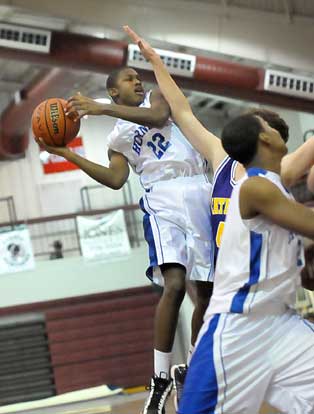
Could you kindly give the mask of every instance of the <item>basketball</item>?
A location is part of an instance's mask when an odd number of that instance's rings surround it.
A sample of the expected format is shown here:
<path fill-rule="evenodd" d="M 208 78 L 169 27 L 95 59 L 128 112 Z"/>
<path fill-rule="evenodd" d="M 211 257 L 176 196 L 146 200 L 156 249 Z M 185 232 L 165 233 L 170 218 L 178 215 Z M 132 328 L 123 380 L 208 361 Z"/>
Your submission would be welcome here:
<path fill-rule="evenodd" d="M 80 127 L 80 121 L 78 120 L 75 122 L 65 114 L 66 102 L 65 100 L 57 98 L 51 98 L 40 103 L 33 112 L 32 117 L 32 129 L 35 137 L 41 137 L 47 145 L 54 146 L 65 146 L 78 135 Z"/>

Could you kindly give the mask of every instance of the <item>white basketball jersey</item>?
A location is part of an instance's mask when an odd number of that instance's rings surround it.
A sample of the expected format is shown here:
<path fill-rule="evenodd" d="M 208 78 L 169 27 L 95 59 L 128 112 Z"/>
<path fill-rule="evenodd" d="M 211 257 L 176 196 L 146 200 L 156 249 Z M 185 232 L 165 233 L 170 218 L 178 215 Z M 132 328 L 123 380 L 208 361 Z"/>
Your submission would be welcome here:
<path fill-rule="evenodd" d="M 234 313 L 247 313 L 261 310 L 265 312 L 272 309 L 284 309 L 294 306 L 297 288 L 300 284 L 300 270 L 304 264 L 303 245 L 300 237 L 291 231 L 286 230 L 270 222 L 261 215 L 249 220 L 243 220 L 240 215 L 239 202 L 239 195 L 241 186 L 248 177 L 256 175 L 262 176 L 276 185 L 288 198 L 293 199 L 293 197 L 283 186 L 279 175 L 271 172 L 256 168 L 247 170 L 247 175 L 235 186 L 231 198 L 217 261 L 214 279 L 214 290 L 206 316 L 213 314 L 229 312 Z"/>
<path fill-rule="evenodd" d="M 186 139 L 176 125 L 169 119 L 163 128 L 151 128 L 120 119 L 118 119 L 114 128 L 108 139 L 108 147 L 113 150 L 123 154 L 127 159 L 132 168 L 140 177 L 141 183 L 145 189 L 150 188 L 152 184 L 160 181 L 169 180 L 178 177 L 186 176 L 190 177 L 196 175 L 204 174 L 206 165 L 205 161 Z M 150 107 L 150 91 L 146 95 L 141 107 Z"/>

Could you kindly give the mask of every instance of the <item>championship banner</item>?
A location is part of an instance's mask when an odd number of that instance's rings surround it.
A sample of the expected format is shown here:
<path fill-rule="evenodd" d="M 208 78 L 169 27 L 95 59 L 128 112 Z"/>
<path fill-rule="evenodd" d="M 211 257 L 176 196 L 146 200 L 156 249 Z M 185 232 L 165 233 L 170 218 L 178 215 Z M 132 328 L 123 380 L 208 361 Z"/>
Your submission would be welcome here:
<path fill-rule="evenodd" d="M 30 236 L 28 229 L 23 229 L 19 230 L 11 231 L 0 233 L 0 274 L 10 273 L 24 271 L 33 269 L 35 266 L 34 258 Z"/>
<path fill-rule="evenodd" d="M 123 258 L 130 254 L 130 246 L 124 217 L 124 213 L 122 209 L 104 215 L 99 218 L 88 218 L 81 216 L 77 216 L 77 223 L 80 240 L 80 244 L 83 257 L 89 260 L 101 260 L 110 261 Z"/>
<path fill-rule="evenodd" d="M 70 162 L 64 158 L 54 154 L 51 154 L 46 151 L 40 151 L 40 158 L 43 168 L 45 174 L 49 174 L 54 173 L 70 171 L 80 169 L 76 165 Z M 77 137 L 67 145 L 71 150 L 79 155 L 84 157 L 85 153 L 83 145 L 82 137 Z"/>

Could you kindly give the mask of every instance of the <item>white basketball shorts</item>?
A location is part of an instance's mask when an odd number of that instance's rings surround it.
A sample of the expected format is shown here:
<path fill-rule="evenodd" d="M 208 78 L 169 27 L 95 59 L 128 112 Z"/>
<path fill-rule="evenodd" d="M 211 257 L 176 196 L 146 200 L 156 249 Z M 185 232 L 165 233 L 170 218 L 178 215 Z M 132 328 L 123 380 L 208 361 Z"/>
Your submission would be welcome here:
<path fill-rule="evenodd" d="M 264 400 L 284 414 L 314 414 L 314 325 L 289 310 L 281 314 L 265 315 L 219 314 L 213 315 L 204 324 L 198 338 L 196 348 L 189 367 L 179 408 L 179 414 L 257 414 Z"/>
<path fill-rule="evenodd" d="M 159 265 L 167 263 L 177 263 L 183 265 L 186 269 L 186 276 L 189 280 L 212 281 L 213 263 L 213 247 L 210 217 L 210 207 L 211 185 L 203 174 L 191 177 L 179 177 L 172 180 L 162 181 L 153 185 L 152 189 L 144 195 L 140 201 L 140 206 L 144 213 L 143 223 L 145 238 L 149 247 L 150 264 L 146 273 L 153 282 L 162 286 L 163 280 Z"/>

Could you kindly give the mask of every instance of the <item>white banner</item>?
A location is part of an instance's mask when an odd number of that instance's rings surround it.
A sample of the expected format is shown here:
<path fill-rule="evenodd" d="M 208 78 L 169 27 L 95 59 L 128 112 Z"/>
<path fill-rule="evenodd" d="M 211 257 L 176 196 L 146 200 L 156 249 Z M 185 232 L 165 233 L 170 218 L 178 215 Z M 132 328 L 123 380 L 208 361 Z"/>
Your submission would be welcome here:
<path fill-rule="evenodd" d="M 81 248 L 83 257 L 89 260 L 102 260 L 109 261 L 123 258 L 130 254 L 130 246 L 125 222 L 123 209 L 95 218 L 88 218 L 81 216 L 77 216 L 77 222 Z"/>
<path fill-rule="evenodd" d="M 28 270 L 33 269 L 35 265 L 31 241 L 29 231 L 28 229 L 23 229 L 19 230 L 11 231 L 0 233 L 0 274 L 16 272 Z"/>

